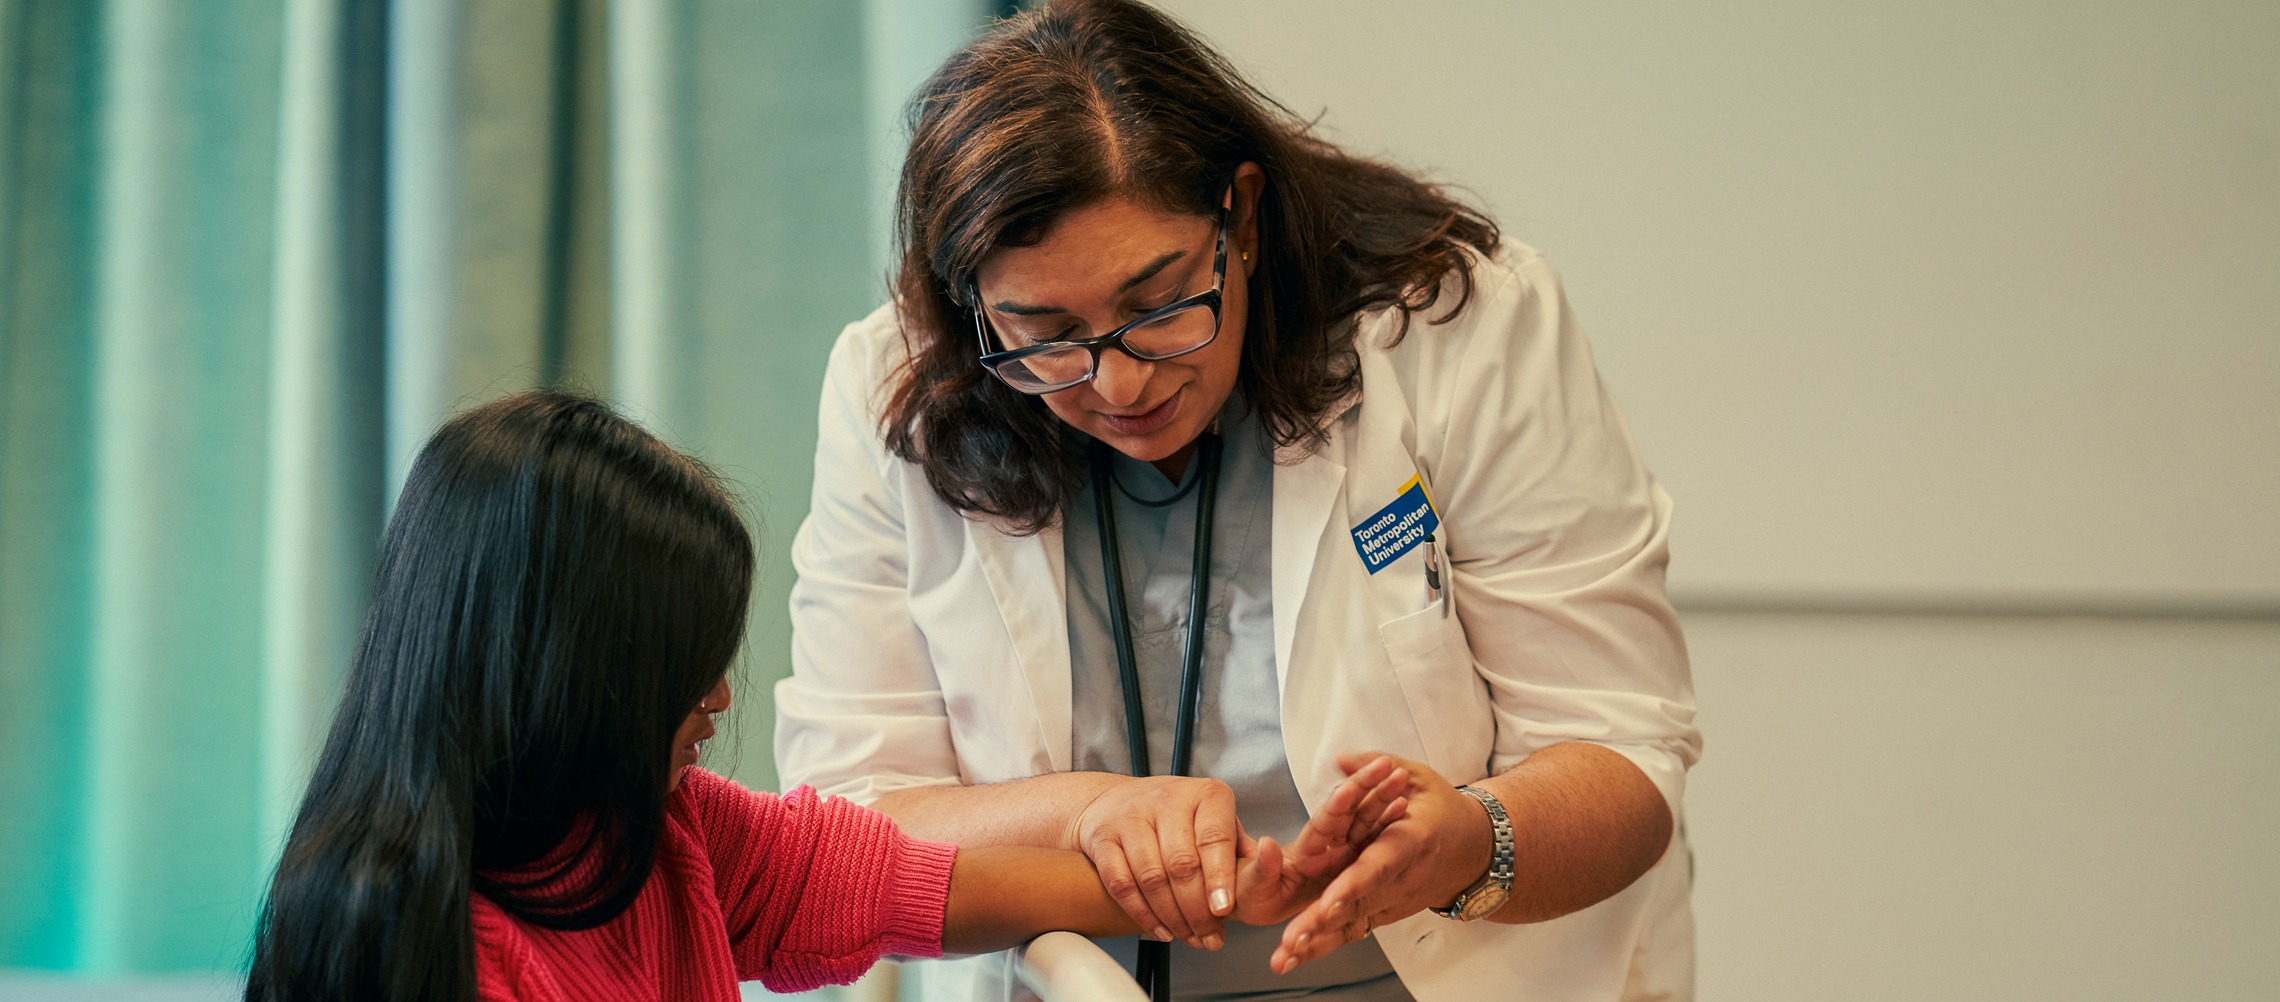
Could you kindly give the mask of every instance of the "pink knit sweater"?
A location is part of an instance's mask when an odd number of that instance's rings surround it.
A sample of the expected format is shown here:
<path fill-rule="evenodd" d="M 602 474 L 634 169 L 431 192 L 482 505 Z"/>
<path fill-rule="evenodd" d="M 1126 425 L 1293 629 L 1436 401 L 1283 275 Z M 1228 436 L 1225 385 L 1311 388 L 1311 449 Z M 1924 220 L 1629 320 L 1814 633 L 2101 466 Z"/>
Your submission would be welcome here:
<path fill-rule="evenodd" d="M 852 981 L 884 955 L 939 957 L 954 847 L 904 837 L 885 816 L 842 800 L 822 800 L 806 786 L 782 797 L 752 792 L 720 776 L 691 767 L 669 801 L 667 835 L 653 873 L 629 909 L 601 927 L 567 933 L 518 921 L 479 893 L 472 900 L 478 998 L 487 1002 L 567 1002 L 578 999 L 737 1000 L 739 980 L 760 979 L 771 991 L 790 992 Z"/>

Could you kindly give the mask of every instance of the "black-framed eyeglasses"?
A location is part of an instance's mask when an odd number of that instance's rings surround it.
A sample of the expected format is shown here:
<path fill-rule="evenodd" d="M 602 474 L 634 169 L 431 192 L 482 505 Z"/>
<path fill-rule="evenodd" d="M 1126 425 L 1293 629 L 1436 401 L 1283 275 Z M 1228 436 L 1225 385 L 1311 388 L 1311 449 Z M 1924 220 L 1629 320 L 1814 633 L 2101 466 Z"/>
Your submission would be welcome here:
<path fill-rule="evenodd" d="M 1058 391 L 1089 381 L 1098 372 L 1100 353 L 1111 346 L 1140 361 L 1161 361 L 1201 349 L 1214 341 L 1221 325 L 1226 253 L 1226 230 L 1232 195 L 1231 185 L 1219 211 L 1213 263 L 1214 277 L 1212 288 L 1150 311 L 1100 337 L 1046 342 L 1003 351 L 993 351 L 991 333 L 976 281 L 969 281 L 968 290 L 983 365 L 1014 390 L 1033 395 Z"/>

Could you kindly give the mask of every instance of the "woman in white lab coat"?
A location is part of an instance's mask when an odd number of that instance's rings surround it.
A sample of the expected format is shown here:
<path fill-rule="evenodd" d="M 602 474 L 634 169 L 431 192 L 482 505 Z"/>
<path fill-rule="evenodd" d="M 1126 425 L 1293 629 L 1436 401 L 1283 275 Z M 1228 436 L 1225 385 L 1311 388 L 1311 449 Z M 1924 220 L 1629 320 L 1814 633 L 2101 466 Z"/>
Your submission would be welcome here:
<path fill-rule="evenodd" d="M 952 58 L 917 96 L 898 205 L 902 257 L 893 302 L 844 331 L 822 397 L 815 495 L 794 547 L 794 672 L 776 690 L 781 776 L 872 804 L 924 839 L 1071 847 L 1090 856 L 1112 896 L 1170 949 L 1108 943 L 1185 997 L 1312 991 L 1324 999 L 1686 998 L 1692 993 L 1691 869 L 1680 823 L 1685 772 L 1700 751 L 1683 643 L 1662 589 L 1670 502 L 1642 465 L 1547 263 L 1436 187 L 1322 143 L 1178 24 L 1131 2 L 1056 2 L 1008 21 Z M 1408 812 L 1282 931 L 1223 924 L 1237 860 L 1263 835 L 1286 839 L 1364 753 L 1398 755 L 1414 774 Z M 976 999 L 1010 991 L 1002 961 L 928 972 Z"/>

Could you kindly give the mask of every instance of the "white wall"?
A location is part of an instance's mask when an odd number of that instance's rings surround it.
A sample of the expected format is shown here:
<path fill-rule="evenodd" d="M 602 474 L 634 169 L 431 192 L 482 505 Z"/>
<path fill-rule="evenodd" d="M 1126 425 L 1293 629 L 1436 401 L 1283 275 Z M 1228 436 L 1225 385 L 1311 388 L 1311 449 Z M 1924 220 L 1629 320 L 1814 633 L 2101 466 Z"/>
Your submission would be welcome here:
<path fill-rule="evenodd" d="M 2280 978 L 2280 723 L 2280 306 L 2280 6 L 2268 2 L 1524 3 L 1489 0 L 1167 0 L 1266 87 L 1340 141 L 1464 185 L 1562 268 L 1606 376 L 1679 506 L 1672 581 L 1689 626 L 1708 748 L 1689 805 L 1699 853 L 1704 1000 L 2265 998 Z"/>
<path fill-rule="evenodd" d="M 2280 4 L 2238 3 L 1517 3 L 1489 0 L 1210 2 L 1170 2 L 1302 115 L 1325 110 L 1329 134 L 1471 187 L 1515 236 L 1543 248 L 1564 271 L 1615 388 L 1690 523 L 1677 580 L 1687 590 L 1786 595 L 1838 588 L 1865 593 L 2182 600 L 2280 606 L 2280 429 L 2280 54 Z"/>
<path fill-rule="evenodd" d="M 2270 999 L 2280 978 L 2280 812 L 2280 725 L 2280 623 L 2256 622 L 1745 614 L 1688 615 L 1708 752 L 1690 787 L 1690 829 L 1696 843 L 1701 997 L 1705 1000 L 2004 1000 Z"/>

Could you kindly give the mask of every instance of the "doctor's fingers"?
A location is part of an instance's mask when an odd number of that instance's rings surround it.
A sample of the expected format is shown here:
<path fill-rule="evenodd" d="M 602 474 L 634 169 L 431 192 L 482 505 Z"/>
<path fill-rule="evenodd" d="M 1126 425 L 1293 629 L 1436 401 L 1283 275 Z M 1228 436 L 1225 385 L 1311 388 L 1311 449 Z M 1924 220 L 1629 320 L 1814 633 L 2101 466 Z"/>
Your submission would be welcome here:
<path fill-rule="evenodd" d="M 1379 756 L 1360 769 L 1353 772 L 1335 788 L 1310 818 L 1294 848 L 1301 858 L 1316 855 L 1346 840 L 1356 821 L 1355 814 L 1377 785 L 1381 784 L 1393 768 L 1389 758 Z"/>
<path fill-rule="evenodd" d="M 1116 837 L 1094 860 L 1105 889 L 1144 931 L 1158 939 L 1177 939 L 1201 948 L 1215 948 L 1213 938 L 1221 934 L 1218 919 L 1209 913 L 1199 880 L 1192 879 L 1201 869 L 1191 844 L 1185 851 L 1165 849 L 1154 836 L 1178 829 L 1168 829 L 1157 832 L 1137 832 Z M 1172 873 L 1175 863 L 1190 876 L 1194 886 L 1185 895 Z"/>
<path fill-rule="evenodd" d="M 1376 925 L 1406 917 L 1439 902 L 1432 900 L 1426 877 L 1434 869 L 1426 864 L 1426 849 L 1416 831 L 1396 827 L 1364 849 L 1352 864 L 1330 881 L 1319 899 L 1300 917 L 1313 919 L 1301 933 L 1315 926 L 1333 928 L 1369 917 Z"/>
<path fill-rule="evenodd" d="M 1107 890 L 1144 930 L 1162 932 L 1205 947 L 1220 934 L 1220 923 L 1211 905 L 1212 889 L 1224 889 L 1232 904 L 1235 848 L 1242 835 L 1231 788 L 1217 780 L 1177 777 L 1126 778 L 1104 791 L 1078 818 L 1081 848 L 1093 859 Z"/>
<path fill-rule="evenodd" d="M 1413 783 L 1419 787 L 1446 786 L 1453 789 L 1455 785 L 1426 763 L 1389 753 L 1375 752 L 1344 753 L 1337 756 L 1335 760 L 1341 771 L 1351 776 L 1370 766 L 1378 759 L 1386 759 L 1393 767 L 1407 770 Z"/>
<path fill-rule="evenodd" d="M 1211 800 L 1200 803 L 1192 826 L 1200 872 L 1198 876 L 1210 914 L 1221 918 L 1233 912 L 1238 862 L 1249 842 L 1235 814 L 1232 798 L 1230 794 L 1223 805 Z"/>
<path fill-rule="evenodd" d="M 1183 819 L 1175 815 L 1164 818 L 1156 830 L 1169 895 L 1200 941 L 1190 944 L 1216 950 L 1221 942 L 1221 918 L 1233 911 L 1236 857 L 1240 826 L 1234 811 L 1232 795 L 1224 784 L 1214 782 L 1205 788 L 1206 794 L 1195 802 L 1193 813 Z M 1158 898 L 1142 876 L 1143 887 L 1153 901 Z"/>
<path fill-rule="evenodd" d="M 1397 825 L 1363 850 L 1351 865 L 1331 881 L 1320 897 L 1287 925 L 1269 965 L 1278 972 L 1285 972 L 1304 962 L 1315 959 L 1371 933 L 1376 928 L 1408 917 L 1437 902 L 1426 900 L 1430 892 L 1415 876 L 1431 869 L 1424 865 L 1425 847 L 1417 829 Z"/>
<path fill-rule="evenodd" d="M 1153 825 L 1168 894 L 1198 936 L 1217 942 L 1221 918 L 1233 912 L 1237 862 L 1243 834 L 1231 788 L 1219 780 L 1184 779 L 1165 788 Z M 1165 897 L 1149 885 L 1145 871 L 1138 874 L 1144 891 L 1153 903 Z"/>
<path fill-rule="evenodd" d="M 1384 778 L 1360 797 L 1350 813 L 1348 826 L 1342 834 L 1347 844 L 1357 848 L 1368 844 L 1388 826 L 1406 815 L 1412 784 L 1411 773 L 1404 767 L 1392 766 Z"/>
<path fill-rule="evenodd" d="M 1168 942 L 1176 935 L 1169 925 L 1156 915 L 1151 905 L 1140 891 L 1132 867 L 1120 845 L 1111 845 L 1104 851 L 1088 850 L 1105 890 L 1133 921 L 1143 937 Z"/>
<path fill-rule="evenodd" d="M 1303 963 L 1323 957 L 1339 948 L 1369 935 L 1378 927 L 1396 919 L 1388 910 L 1374 910 L 1362 899 L 1350 899 L 1344 906 L 1334 909 L 1311 907 L 1286 925 L 1282 936 L 1270 958 L 1270 969 L 1279 974 L 1287 973 Z"/>

